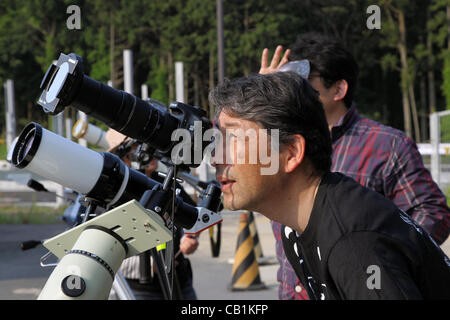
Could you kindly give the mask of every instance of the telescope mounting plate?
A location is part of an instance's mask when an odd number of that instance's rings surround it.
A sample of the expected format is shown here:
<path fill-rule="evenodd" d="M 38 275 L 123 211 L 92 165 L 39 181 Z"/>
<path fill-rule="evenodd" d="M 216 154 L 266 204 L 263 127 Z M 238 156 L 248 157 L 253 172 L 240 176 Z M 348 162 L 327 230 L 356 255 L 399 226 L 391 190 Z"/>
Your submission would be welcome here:
<path fill-rule="evenodd" d="M 162 218 L 156 213 L 143 207 L 136 199 L 131 201 L 104 213 L 78 226 L 45 241 L 43 245 L 60 259 L 69 251 L 71 250 L 80 235 L 86 227 L 93 225 L 101 226 L 113 231 L 126 241 L 128 247 L 127 257 L 134 256 L 173 239 L 171 231 L 167 229 Z"/>

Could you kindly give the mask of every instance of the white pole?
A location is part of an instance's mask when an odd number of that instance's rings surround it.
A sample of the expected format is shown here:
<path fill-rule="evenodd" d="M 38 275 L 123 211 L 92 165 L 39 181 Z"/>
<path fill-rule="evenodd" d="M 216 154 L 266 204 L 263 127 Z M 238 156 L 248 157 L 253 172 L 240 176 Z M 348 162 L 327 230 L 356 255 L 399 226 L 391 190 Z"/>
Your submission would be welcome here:
<path fill-rule="evenodd" d="M 133 89 L 134 85 L 133 80 L 133 54 L 131 50 L 128 49 L 123 51 L 123 56 L 124 76 L 124 91 L 133 94 Z"/>
<path fill-rule="evenodd" d="M 5 93 L 5 103 L 6 109 L 5 107 L 6 123 L 6 141 L 7 151 L 10 148 L 13 141 L 16 136 L 16 130 L 15 107 L 14 83 L 14 80 L 8 79 L 4 85 Z"/>
<path fill-rule="evenodd" d="M 146 84 L 142 84 L 144 85 L 141 85 L 141 98 L 144 100 L 148 98 L 148 86 Z"/>
<path fill-rule="evenodd" d="M 72 119 L 70 117 L 66 117 L 65 122 L 65 126 L 66 138 L 70 140 L 72 140 Z"/>
<path fill-rule="evenodd" d="M 183 66 L 183 62 L 175 62 L 175 72 L 176 92 L 176 101 L 184 103 L 184 77 Z"/>
<path fill-rule="evenodd" d="M 54 132 L 62 136 L 64 136 L 64 111 L 58 114 L 53 117 L 53 132 Z"/>
<path fill-rule="evenodd" d="M 439 150 L 440 144 L 440 118 L 438 113 L 432 113 L 430 116 L 430 141 L 432 149 L 431 154 L 431 173 L 433 178 L 436 183 L 440 186 L 440 154 Z"/>

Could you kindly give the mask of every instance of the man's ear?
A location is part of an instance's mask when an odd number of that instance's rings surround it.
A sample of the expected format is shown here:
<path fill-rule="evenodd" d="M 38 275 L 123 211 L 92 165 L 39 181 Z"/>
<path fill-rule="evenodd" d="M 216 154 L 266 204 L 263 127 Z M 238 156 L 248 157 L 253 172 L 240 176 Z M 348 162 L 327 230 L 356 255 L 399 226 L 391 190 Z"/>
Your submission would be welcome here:
<path fill-rule="evenodd" d="M 348 82 L 344 79 L 342 79 L 338 81 L 333 85 L 335 88 L 333 100 L 336 101 L 338 101 L 343 100 L 346 95 L 348 91 Z"/>
<path fill-rule="evenodd" d="M 305 154 L 305 140 L 303 136 L 299 134 L 294 134 L 296 135 L 292 135 L 292 141 L 284 146 L 282 151 L 283 157 L 283 167 L 285 173 L 291 173 L 303 162 Z"/>

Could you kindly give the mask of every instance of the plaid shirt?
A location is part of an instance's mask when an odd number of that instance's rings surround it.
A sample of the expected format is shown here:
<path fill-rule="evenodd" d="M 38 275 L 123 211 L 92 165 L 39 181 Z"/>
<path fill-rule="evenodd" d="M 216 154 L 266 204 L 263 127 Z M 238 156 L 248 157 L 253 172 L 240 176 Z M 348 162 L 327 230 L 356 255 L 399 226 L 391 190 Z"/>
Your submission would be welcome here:
<path fill-rule="evenodd" d="M 408 138 L 403 132 L 360 116 L 353 105 L 332 129 L 331 133 L 333 149 L 331 171 L 340 172 L 351 177 L 362 185 L 378 192 L 394 202 L 397 206 L 407 213 L 430 234 L 438 244 L 443 244 L 450 232 L 450 210 L 446 203 L 446 198 L 433 180 L 429 171 L 424 167 L 421 156 L 414 141 Z M 277 273 L 277 279 L 280 283 L 279 292 L 279 299 L 308 299 L 306 290 L 302 287 L 284 253 L 280 232 L 280 224 L 272 221 L 272 226 L 276 241 L 276 251 L 280 266 Z"/>

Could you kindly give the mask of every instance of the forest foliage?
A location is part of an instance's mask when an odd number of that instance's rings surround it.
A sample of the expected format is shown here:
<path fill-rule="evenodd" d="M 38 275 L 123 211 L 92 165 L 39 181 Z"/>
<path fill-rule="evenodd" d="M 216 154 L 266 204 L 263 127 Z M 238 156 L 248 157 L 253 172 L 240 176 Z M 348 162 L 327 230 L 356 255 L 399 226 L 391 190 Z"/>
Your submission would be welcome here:
<path fill-rule="evenodd" d="M 216 0 L 168 0 L 164 1 L 134 0 L 59 1 L 47 0 L 1 0 L 0 5 L 0 83 L 13 78 L 15 85 L 17 132 L 30 121 L 36 121 L 48 126 L 48 117 L 36 104 L 40 91 L 40 82 L 49 64 L 58 57 L 60 52 L 75 52 L 84 58 L 88 76 L 103 82 L 112 81 L 114 87 L 123 89 L 123 49 L 132 49 L 134 57 L 134 93 L 139 96 L 141 84 L 148 84 L 150 97 L 167 104 L 175 99 L 174 78 L 174 62 L 184 61 L 185 81 L 185 101 L 209 110 L 207 97 L 209 90 L 217 84 L 217 29 Z M 355 56 L 360 68 L 360 73 L 356 101 L 359 112 L 368 117 L 403 130 L 417 141 L 428 140 L 428 116 L 431 112 L 446 109 L 450 104 L 450 0 L 351 0 L 347 1 L 329 0 L 246 0 L 224 0 L 225 76 L 230 79 L 259 71 L 261 51 L 266 47 L 272 50 L 279 44 L 289 48 L 299 34 L 312 31 L 326 33 L 339 39 Z M 80 7 L 80 29 L 69 29 L 66 22 L 71 15 L 66 10 L 71 4 Z M 374 5 L 379 9 L 380 29 L 369 29 L 367 20 L 373 16 L 368 7 Z M 0 89 L 0 132 L 5 135 L 4 92 Z M 65 116 L 76 117 L 74 109 Z"/>

